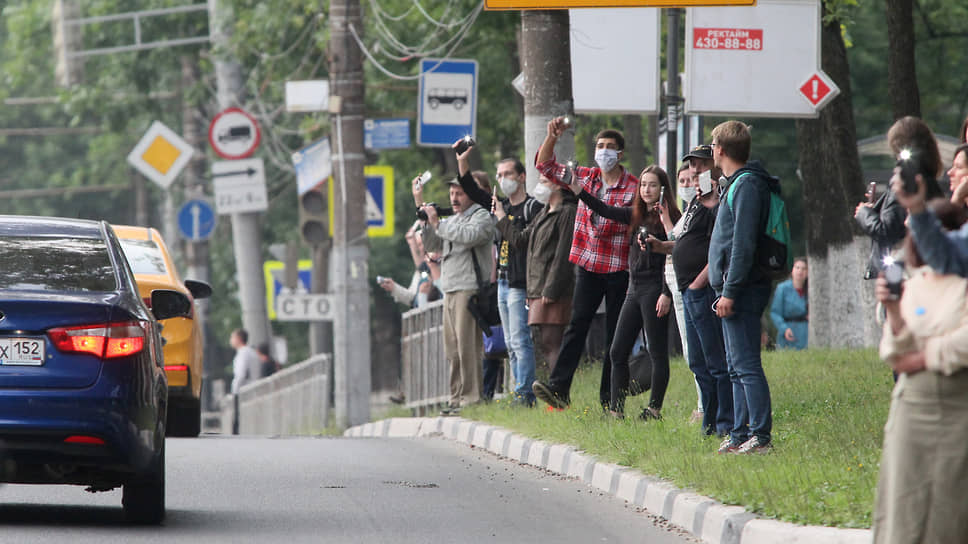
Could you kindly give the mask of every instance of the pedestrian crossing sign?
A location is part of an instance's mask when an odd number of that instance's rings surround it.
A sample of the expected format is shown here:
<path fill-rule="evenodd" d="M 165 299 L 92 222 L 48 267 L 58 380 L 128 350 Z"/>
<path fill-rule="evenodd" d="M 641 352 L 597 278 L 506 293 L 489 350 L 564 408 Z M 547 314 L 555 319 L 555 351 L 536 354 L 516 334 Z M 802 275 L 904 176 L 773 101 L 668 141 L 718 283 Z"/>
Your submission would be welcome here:
<path fill-rule="evenodd" d="M 364 166 L 364 175 L 366 182 L 366 206 L 365 211 L 367 223 L 367 233 L 370 238 L 393 236 L 394 231 L 394 183 L 393 168 L 389 166 Z M 330 228 L 330 236 L 334 234 L 334 210 L 338 203 L 334 193 L 334 184 L 331 176 L 328 182 L 328 208 Z"/>

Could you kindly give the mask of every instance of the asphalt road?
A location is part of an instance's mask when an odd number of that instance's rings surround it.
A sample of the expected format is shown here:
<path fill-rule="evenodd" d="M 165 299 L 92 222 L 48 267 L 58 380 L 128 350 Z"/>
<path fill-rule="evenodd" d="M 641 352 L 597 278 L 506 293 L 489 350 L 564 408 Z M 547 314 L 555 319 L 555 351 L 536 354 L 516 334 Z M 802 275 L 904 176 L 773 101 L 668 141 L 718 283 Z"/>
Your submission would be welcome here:
<path fill-rule="evenodd" d="M 130 527 L 123 522 L 120 490 L 93 495 L 78 486 L 0 486 L 0 543 L 194 541 L 208 543 L 224 542 L 443 543 L 618 543 L 683 544 L 694 540 L 613 497 L 578 482 L 528 467 L 442 438 L 405 439 L 279 438 L 204 436 L 198 439 L 169 439 L 167 455 L 167 519 L 162 527 Z"/>

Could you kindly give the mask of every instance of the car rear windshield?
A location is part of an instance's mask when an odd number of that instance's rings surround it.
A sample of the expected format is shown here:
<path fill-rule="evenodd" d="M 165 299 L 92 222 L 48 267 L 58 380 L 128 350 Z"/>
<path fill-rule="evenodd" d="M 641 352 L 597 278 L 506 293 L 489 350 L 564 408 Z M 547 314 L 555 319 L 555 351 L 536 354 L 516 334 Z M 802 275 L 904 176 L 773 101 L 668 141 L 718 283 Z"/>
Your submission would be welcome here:
<path fill-rule="evenodd" d="M 148 240 L 137 240 L 123 239 L 121 242 L 122 248 L 134 274 L 140 274 L 163 275 L 167 274 L 165 262 L 160 249 L 154 241 Z"/>
<path fill-rule="evenodd" d="M 11 237 L 0 237 L 0 288 L 7 289 L 53 291 L 112 291 L 118 288 L 113 266 L 105 243 L 102 239 L 58 236 L 44 237 Z"/>

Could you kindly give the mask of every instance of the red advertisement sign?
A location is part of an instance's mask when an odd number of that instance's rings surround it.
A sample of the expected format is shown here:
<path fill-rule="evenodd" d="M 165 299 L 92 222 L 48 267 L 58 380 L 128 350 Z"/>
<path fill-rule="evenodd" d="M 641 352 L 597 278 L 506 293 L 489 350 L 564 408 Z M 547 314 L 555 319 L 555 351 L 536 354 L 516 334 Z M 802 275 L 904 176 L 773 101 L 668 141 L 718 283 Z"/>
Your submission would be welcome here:
<path fill-rule="evenodd" d="M 763 29 L 712 28 L 694 28 L 693 35 L 693 45 L 695 49 L 738 50 L 758 51 L 763 49 Z"/>

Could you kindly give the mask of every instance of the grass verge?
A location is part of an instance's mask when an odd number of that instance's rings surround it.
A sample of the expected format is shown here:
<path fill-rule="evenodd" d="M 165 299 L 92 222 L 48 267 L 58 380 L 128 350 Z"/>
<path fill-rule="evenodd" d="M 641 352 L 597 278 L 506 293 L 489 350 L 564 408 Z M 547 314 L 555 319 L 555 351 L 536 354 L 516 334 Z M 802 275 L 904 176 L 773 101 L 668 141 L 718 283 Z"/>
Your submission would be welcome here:
<path fill-rule="evenodd" d="M 699 425 L 688 421 L 697 402 L 693 376 L 681 358 L 672 360 L 671 377 L 663 408 L 663 420 L 644 422 L 632 417 L 619 421 L 604 417 L 598 403 L 600 363 L 581 365 L 571 390 L 572 406 L 563 412 L 547 411 L 543 404 L 532 410 L 513 406 L 507 400 L 467 407 L 462 416 L 497 425 L 533 438 L 573 445 L 604 460 L 628 466 L 727 504 L 739 505 L 759 515 L 801 524 L 869 528 L 882 442 L 882 431 L 893 385 L 891 374 L 873 349 L 763 352 L 763 360 L 772 395 L 774 452 L 764 456 L 716 455 L 719 439 L 700 436 Z M 628 400 L 625 414 L 636 416 L 647 403 L 649 392 Z"/>

